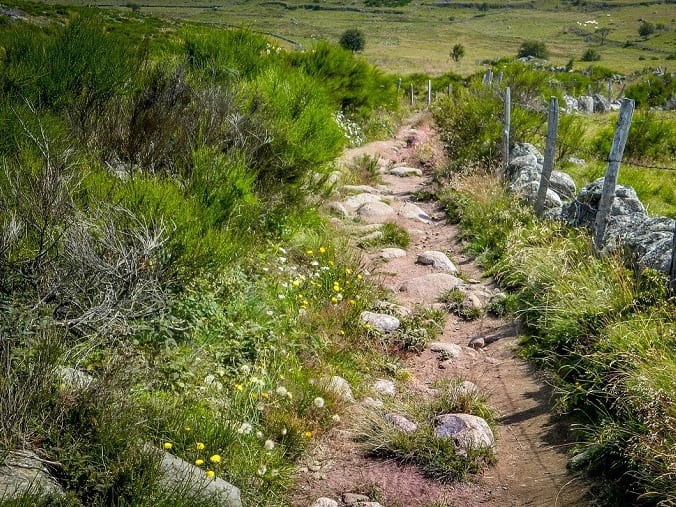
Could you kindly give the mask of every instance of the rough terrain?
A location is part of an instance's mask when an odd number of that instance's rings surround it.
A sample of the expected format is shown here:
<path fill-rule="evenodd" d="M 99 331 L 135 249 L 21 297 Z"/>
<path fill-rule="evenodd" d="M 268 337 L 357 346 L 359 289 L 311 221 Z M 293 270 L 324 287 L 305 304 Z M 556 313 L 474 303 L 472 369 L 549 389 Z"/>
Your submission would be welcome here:
<path fill-rule="evenodd" d="M 449 313 L 444 331 L 434 341 L 458 345 L 462 353 L 448 360 L 430 349 L 405 360 L 411 378 L 397 387 L 421 397 L 434 396 L 430 387 L 437 379 L 456 378 L 470 381 L 489 394 L 489 405 L 498 411 L 496 454 L 497 462 L 471 481 L 457 484 L 443 484 L 427 479 L 412 466 L 403 466 L 391 461 L 367 458 L 353 440 L 353 425 L 359 411 L 348 413 L 339 426 L 321 439 L 298 474 L 294 495 L 294 506 L 310 506 L 320 496 L 334 499 L 342 506 L 345 492 L 366 494 L 385 507 L 398 506 L 572 506 L 590 504 L 585 485 L 566 471 L 566 428 L 550 411 L 552 396 L 545 381 L 515 354 L 519 328 L 513 321 L 484 316 L 476 320 L 465 320 Z M 354 216 L 360 222 L 395 222 L 409 232 L 411 240 L 405 256 L 385 259 L 381 250 L 363 252 L 365 265 L 393 295 L 397 303 L 408 308 L 438 303 L 438 296 L 443 289 L 430 275 L 442 272 L 438 267 L 416 263 L 418 255 L 425 251 L 442 251 L 453 261 L 471 291 L 480 294 L 493 294 L 499 290 L 463 252 L 456 239 L 458 228 L 446 222 L 443 213 L 433 202 L 413 202 L 412 196 L 430 184 L 429 166 L 440 163 L 442 157 L 428 118 L 422 115 L 405 124 L 395 138 L 346 151 L 340 162 L 345 165 L 365 154 L 381 158 L 382 185 L 370 191 L 351 189 L 353 193 L 374 195 L 373 201 L 385 203 L 356 209 L 349 206 L 349 194 L 341 193 L 347 216 L 335 221 L 338 227 L 354 227 Z M 395 167 L 425 169 L 402 176 L 388 173 Z M 480 340 L 482 346 L 468 347 Z"/>

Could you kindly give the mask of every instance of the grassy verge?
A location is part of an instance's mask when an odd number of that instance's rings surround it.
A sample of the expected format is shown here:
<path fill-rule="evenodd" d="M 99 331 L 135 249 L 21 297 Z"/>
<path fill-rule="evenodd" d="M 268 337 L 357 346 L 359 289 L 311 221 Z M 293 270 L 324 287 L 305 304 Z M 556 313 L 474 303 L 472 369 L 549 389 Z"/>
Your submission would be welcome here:
<path fill-rule="evenodd" d="M 666 300 L 665 279 L 655 272 L 631 272 L 617 259 L 593 256 L 588 235 L 559 224 L 534 220 L 530 212 L 514 202 L 497 181 L 485 176 L 458 177 L 451 185 L 444 198 L 450 217 L 461 225 L 468 250 L 477 255 L 510 293 L 508 308 L 525 323 L 527 332 L 522 344 L 522 353 L 547 371 L 558 394 L 557 410 L 575 415 L 579 443 L 571 462 L 572 469 L 584 471 L 599 478 L 597 494 L 607 505 L 669 505 L 674 502 L 676 413 L 674 407 L 676 357 L 673 352 L 676 338 L 676 313 L 673 300 Z"/>

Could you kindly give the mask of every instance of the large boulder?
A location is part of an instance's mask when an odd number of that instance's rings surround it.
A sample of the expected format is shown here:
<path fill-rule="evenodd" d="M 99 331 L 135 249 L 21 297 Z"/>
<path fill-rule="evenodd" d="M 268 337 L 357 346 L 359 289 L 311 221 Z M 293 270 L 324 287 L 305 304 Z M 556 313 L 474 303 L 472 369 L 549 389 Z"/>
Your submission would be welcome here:
<path fill-rule="evenodd" d="M 50 496 L 54 497 L 62 496 L 64 492 L 60 485 L 50 475 L 43 461 L 34 452 L 26 451 L 9 451 L 0 465 L 0 499 L 7 501 L 17 498 L 29 493 L 42 497 Z"/>
<path fill-rule="evenodd" d="M 592 228 L 595 222 L 602 191 L 604 178 L 600 178 L 582 188 L 576 199 L 563 207 L 563 218 L 571 225 Z M 622 185 L 617 185 L 610 213 L 611 216 L 629 215 L 637 213 L 647 218 L 646 211 L 633 188 Z"/>
<path fill-rule="evenodd" d="M 594 113 L 606 113 L 610 111 L 610 103 L 608 99 L 599 94 L 593 95 L 594 109 Z"/>
<path fill-rule="evenodd" d="M 580 96 L 578 99 L 578 110 L 583 113 L 594 113 L 594 101 L 593 97 L 589 96 Z"/>
<path fill-rule="evenodd" d="M 639 213 L 612 217 L 607 226 L 604 247 L 605 251 L 619 251 L 629 255 L 640 267 L 649 267 L 667 273 L 669 272 L 671 262 L 673 238 L 676 221 L 666 217 L 649 218 Z"/>
<path fill-rule="evenodd" d="M 438 416 L 435 421 L 435 436 L 438 438 L 451 438 L 460 449 L 469 450 L 475 450 L 485 448 L 492 448 L 495 442 L 493 433 L 489 425 L 483 418 L 469 414 L 459 413 L 454 414 L 446 414 Z"/>
<path fill-rule="evenodd" d="M 395 331 L 400 327 L 400 321 L 396 317 L 385 314 L 371 312 L 369 311 L 363 311 L 360 316 L 361 321 L 371 326 L 375 329 L 387 333 Z"/>
<path fill-rule="evenodd" d="M 575 98 L 569 95 L 564 95 L 565 109 L 566 113 L 572 113 L 577 111 L 578 109 L 578 100 Z"/>
<path fill-rule="evenodd" d="M 520 154 L 516 158 L 512 159 L 508 165 L 505 174 L 510 183 L 509 186 L 511 191 L 523 193 L 527 198 L 537 195 L 543 167 L 541 162 L 542 156 L 536 148 L 531 145 L 525 143 L 516 145 L 511 154 Z M 549 204 L 545 206 L 550 209 L 561 205 L 555 205 L 553 201 L 570 200 L 576 195 L 576 186 L 573 179 L 568 174 L 558 171 L 552 171 L 550 178 L 550 190 L 556 193 L 560 199 L 548 198 Z"/>
<path fill-rule="evenodd" d="M 535 146 L 529 143 L 516 143 L 511 152 L 511 157 L 516 158 L 530 154 L 536 156 L 537 163 L 542 164 L 544 160 L 543 156 Z"/>

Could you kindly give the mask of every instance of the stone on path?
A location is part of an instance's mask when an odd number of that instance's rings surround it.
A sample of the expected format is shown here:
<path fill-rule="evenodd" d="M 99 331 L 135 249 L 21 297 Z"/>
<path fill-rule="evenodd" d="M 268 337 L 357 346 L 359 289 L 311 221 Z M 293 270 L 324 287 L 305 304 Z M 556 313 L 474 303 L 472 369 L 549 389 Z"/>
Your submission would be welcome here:
<path fill-rule="evenodd" d="M 373 391 L 380 394 L 387 395 L 396 395 L 396 388 L 395 384 L 391 380 L 383 379 L 377 379 L 373 386 Z"/>
<path fill-rule="evenodd" d="M 446 414 L 438 416 L 435 421 L 435 435 L 439 438 L 449 438 L 453 439 L 457 446 L 465 450 L 475 450 L 483 448 L 491 448 L 494 444 L 494 435 L 489 425 L 483 418 L 468 414 L 459 413 L 457 414 Z"/>
<path fill-rule="evenodd" d="M 422 176 L 423 174 L 422 170 L 416 168 L 404 166 L 398 166 L 400 167 L 395 167 L 389 170 L 388 174 L 400 177 L 417 176 Z"/>
<path fill-rule="evenodd" d="M 343 204 L 339 202 L 332 202 L 327 205 L 327 206 L 329 210 L 335 214 L 340 216 L 345 217 L 349 216 L 349 212 Z"/>
<path fill-rule="evenodd" d="M 406 282 L 401 286 L 400 290 L 408 293 L 409 296 L 423 302 L 432 302 L 437 301 L 442 294 L 449 291 L 463 286 L 464 282 L 459 278 L 453 275 L 446 273 L 433 273 L 412 279 Z"/>
<path fill-rule="evenodd" d="M 426 251 L 420 254 L 419 254 L 416 262 L 425 265 L 430 265 L 435 269 L 453 274 L 457 273 L 458 270 L 451 260 L 443 252 L 437 251 Z"/>
<path fill-rule="evenodd" d="M 385 248 L 380 251 L 378 255 L 381 259 L 385 260 L 389 260 L 406 257 L 407 253 L 405 250 L 398 248 Z"/>
<path fill-rule="evenodd" d="M 354 396 L 350 385 L 347 380 L 339 376 L 332 376 L 328 383 L 326 387 L 327 391 L 329 391 L 335 394 L 341 398 L 346 401 L 355 401 Z"/>
<path fill-rule="evenodd" d="M 371 397 L 367 397 L 363 399 L 362 404 L 367 407 L 374 409 L 378 409 L 383 407 L 384 405 L 383 401 L 379 399 L 375 399 Z"/>
<path fill-rule="evenodd" d="M 368 222 L 383 222 L 394 217 L 396 213 L 392 207 L 382 202 L 368 202 L 358 207 L 356 214 L 361 218 Z"/>
<path fill-rule="evenodd" d="M 338 504 L 339 505 L 337 501 L 330 498 L 324 497 L 322 497 L 317 499 L 312 503 L 310 507 L 338 507 Z"/>
<path fill-rule="evenodd" d="M 360 238 L 359 242 L 362 243 L 370 243 L 375 242 L 383 238 L 384 237 L 384 233 L 382 231 L 378 230 L 369 233 Z"/>
<path fill-rule="evenodd" d="M 368 496 L 362 494 L 352 493 L 344 493 L 342 497 L 343 503 L 348 506 L 353 505 L 359 502 L 369 502 L 370 500 Z"/>
<path fill-rule="evenodd" d="M 405 433 L 413 433 L 418 430 L 418 425 L 410 420 L 404 416 L 400 414 L 394 413 L 389 413 L 384 416 L 386 420 L 395 426 L 400 432 Z"/>
<path fill-rule="evenodd" d="M 173 455 L 150 445 L 146 445 L 145 449 L 161 457 L 160 468 L 161 475 L 159 479 L 162 486 L 170 491 L 185 491 L 206 500 L 217 501 L 218 505 L 225 507 L 242 507 L 242 503 L 239 489 L 233 485 L 218 477 L 210 478 L 206 476 L 204 470 Z"/>
<path fill-rule="evenodd" d="M 462 353 L 462 349 L 460 346 L 453 343 L 437 342 L 430 342 L 427 347 L 433 352 L 438 352 L 451 357 L 459 357 Z"/>
<path fill-rule="evenodd" d="M 369 194 L 378 194 L 379 190 L 371 186 L 367 185 L 344 185 L 342 188 L 343 191 L 347 193 L 354 194 L 362 193 Z"/>
<path fill-rule="evenodd" d="M 28 492 L 33 493 L 42 497 L 50 495 L 61 496 L 65 493 L 62 488 L 49 474 L 42 460 L 33 452 L 26 450 L 22 451 L 9 451 L 0 465 L 0 499 L 8 501 L 20 497 Z"/>
<path fill-rule="evenodd" d="M 476 337 L 472 339 L 469 342 L 467 346 L 475 349 L 484 348 L 486 344 L 485 342 L 485 338 L 483 337 Z"/>
<path fill-rule="evenodd" d="M 374 328 L 380 331 L 388 333 L 394 331 L 400 327 L 400 321 L 395 317 L 385 314 L 376 313 L 367 311 L 364 311 L 360 316 L 361 321 L 371 325 Z"/>
<path fill-rule="evenodd" d="M 369 193 L 363 193 L 350 197 L 343 202 L 344 207 L 349 211 L 355 211 L 362 206 L 367 203 L 381 202 L 382 198 L 378 195 Z"/>
<path fill-rule="evenodd" d="M 423 223 L 427 224 L 431 223 L 431 218 L 421 208 L 416 205 L 412 203 L 405 203 L 398 209 L 398 214 L 402 217 L 408 219 L 417 220 Z"/>

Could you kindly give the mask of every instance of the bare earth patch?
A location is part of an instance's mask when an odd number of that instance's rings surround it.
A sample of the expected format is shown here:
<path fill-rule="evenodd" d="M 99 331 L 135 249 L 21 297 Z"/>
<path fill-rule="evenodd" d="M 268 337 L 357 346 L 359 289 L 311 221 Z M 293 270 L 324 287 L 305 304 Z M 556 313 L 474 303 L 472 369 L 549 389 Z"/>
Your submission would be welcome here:
<path fill-rule="evenodd" d="M 318 497 L 330 497 L 341 503 L 343 493 L 364 493 L 376 498 L 385 507 L 458 506 L 572 506 L 589 504 L 585 484 L 568 473 L 566 468 L 567 432 L 563 423 L 549 412 L 552 396 L 545 382 L 528 365 L 514 354 L 518 332 L 515 322 L 488 317 L 468 322 L 452 314 L 448 316 L 444 332 L 434 340 L 461 346 L 462 353 L 457 357 L 446 360 L 430 349 L 404 360 L 412 378 L 401 387 L 423 397 L 434 396 L 430 388 L 436 380 L 458 378 L 471 381 L 490 395 L 489 405 L 498 411 L 496 454 L 497 462 L 468 483 L 441 484 L 425 477 L 413 466 L 403 466 L 391 461 L 367 458 L 353 440 L 351 419 L 358 416 L 358 408 L 345 416 L 340 426 L 323 436 L 298 472 L 293 495 L 293 505 L 310 506 Z M 412 293 L 400 290 L 406 282 L 436 272 L 433 267 L 415 263 L 418 254 L 428 250 L 443 251 L 454 262 L 466 280 L 495 291 L 495 286 L 462 252 L 456 241 L 457 227 L 445 222 L 442 212 L 434 204 L 415 202 L 432 219 L 427 223 L 397 215 L 394 221 L 409 232 L 411 240 L 406 256 L 385 261 L 376 252 L 364 254 L 364 262 L 383 285 L 394 293 L 399 304 L 409 307 L 437 302 L 433 291 Z M 443 158 L 428 117 L 419 116 L 403 127 L 395 139 L 373 143 L 357 149 L 346 151 L 341 161 L 346 163 L 363 154 L 376 155 L 395 164 L 422 168 Z M 392 193 L 388 198 L 393 206 L 411 201 L 411 195 L 429 185 L 430 177 L 383 175 L 383 182 Z M 485 347 L 476 349 L 467 346 L 472 339 L 484 338 Z"/>

